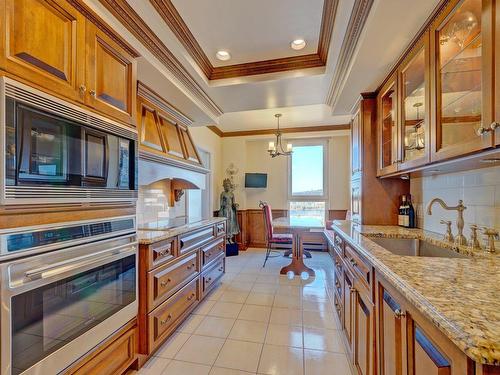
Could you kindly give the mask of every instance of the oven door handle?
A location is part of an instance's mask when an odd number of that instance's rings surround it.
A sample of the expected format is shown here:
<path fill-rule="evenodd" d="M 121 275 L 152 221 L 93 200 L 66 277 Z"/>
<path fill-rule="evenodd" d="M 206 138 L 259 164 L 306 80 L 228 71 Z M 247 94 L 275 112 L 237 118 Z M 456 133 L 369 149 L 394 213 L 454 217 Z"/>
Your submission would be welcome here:
<path fill-rule="evenodd" d="M 25 277 L 34 280 L 43 278 L 45 273 L 50 273 L 50 277 L 61 273 L 80 268 L 93 264 L 100 263 L 109 258 L 122 253 L 124 258 L 127 255 L 136 253 L 136 244 L 127 244 L 127 245 L 101 251 L 56 263 L 51 265 L 30 270 L 25 272 Z M 124 250 L 125 247 L 129 250 Z"/>

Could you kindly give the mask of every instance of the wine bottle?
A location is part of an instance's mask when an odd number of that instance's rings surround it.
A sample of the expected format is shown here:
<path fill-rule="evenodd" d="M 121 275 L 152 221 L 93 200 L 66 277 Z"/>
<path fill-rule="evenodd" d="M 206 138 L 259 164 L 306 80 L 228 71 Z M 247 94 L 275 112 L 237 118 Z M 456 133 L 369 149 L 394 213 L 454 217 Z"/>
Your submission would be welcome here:
<path fill-rule="evenodd" d="M 415 211 L 411 201 L 411 196 L 408 196 L 408 227 L 411 228 L 415 228 L 416 226 L 416 220 Z"/>
<path fill-rule="evenodd" d="M 398 225 L 400 226 L 404 226 L 405 220 L 405 211 L 406 201 L 406 197 L 407 196 L 403 195 L 401 197 L 401 202 L 399 207 L 398 216 Z"/>

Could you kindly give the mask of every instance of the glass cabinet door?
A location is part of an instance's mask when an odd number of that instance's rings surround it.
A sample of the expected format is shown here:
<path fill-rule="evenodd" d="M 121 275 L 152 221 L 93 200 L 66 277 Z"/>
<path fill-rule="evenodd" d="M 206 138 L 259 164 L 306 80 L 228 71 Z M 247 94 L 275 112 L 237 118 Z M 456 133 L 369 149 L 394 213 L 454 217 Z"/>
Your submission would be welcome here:
<path fill-rule="evenodd" d="M 379 113 L 379 175 L 390 173 L 397 171 L 397 163 L 399 162 L 398 147 L 397 103 L 397 83 L 395 77 L 389 81 L 382 89 L 378 99 Z"/>
<path fill-rule="evenodd" d="M 400 73 L 401 91 L 401 123 L 402 163 L 407 167 L 416 166 L 418 160 L 422 163 L 429 161 L 427 159 L 429 123 L 428 110 L 428 82 L 427 69 L 428 33 L 424 37 L 416 48 L 414 53 L 410 54 L 407 63 L 403 63 Z"/>
<path fill-rule="evenodd" d="M 482 0 L 464 0 L 458 3 L 452 2 L 455 6 L 450 13 L 446 14 L 439 27 L 433 31 L 436 54 L 435 67 L 437 97 L 436 142 L 433 158 L 440 159 L 476 151 L 491 145 L 491 132 L 482 131 L 483 109 L 483 54 L 481 28 Z"/>

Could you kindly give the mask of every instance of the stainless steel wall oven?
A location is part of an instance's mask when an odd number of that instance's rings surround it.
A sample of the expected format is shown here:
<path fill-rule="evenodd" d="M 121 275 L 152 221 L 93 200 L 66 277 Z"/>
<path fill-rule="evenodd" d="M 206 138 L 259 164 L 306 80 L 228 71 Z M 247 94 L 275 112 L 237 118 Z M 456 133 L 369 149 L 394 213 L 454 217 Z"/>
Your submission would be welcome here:
<path fill-rule="evenodd" d="M 21 228 L 14 231 L 4 231 L 0 233 L 0 275 L 1 307 L 0 316 L 1 346 L 1 375 L 26 374 L 57 374 L 136 316 L 137 312 L 137 283 L 136 279 L 137 245 L 134 217 L 122 217 L 97 221 L 68 223 L 34 228 Z"/>
<path fill-rule="evenodd" d="M 0 204 L 19 204 L 132 201 L 137 198 L 137 133 L 132 129 L 10 79 L 3 76 L 0 80 L 0 107 L 1 151 L 2 165 L 0 177 L 1 191 Z"/>

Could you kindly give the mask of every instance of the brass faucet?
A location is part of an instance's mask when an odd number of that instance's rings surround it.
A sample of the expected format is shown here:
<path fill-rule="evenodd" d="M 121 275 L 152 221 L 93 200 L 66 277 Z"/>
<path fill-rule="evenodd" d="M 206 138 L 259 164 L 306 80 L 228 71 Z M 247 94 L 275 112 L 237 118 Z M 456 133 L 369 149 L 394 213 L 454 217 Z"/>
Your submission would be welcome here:
<path fill-rule="evenodd" d="M 459 200 L 459 201 L 457 206 L 448 206 L 442 199 L 438 198 L 433 198 L 429 203 L 427 207 L 427 214 L 432 216 L 432 207 L 434 203 L 438 203 L 446 210 L 456 210 L 458 215 L 457 218 L 457 224 L 456 222 L 458 233 L 455 238 L 455 245 L 467 245 L 467 239 L 463 234 L 464 222 L 463 215 L 463 211 L 467 208 L 463 204 L 463 200 Z"/>

